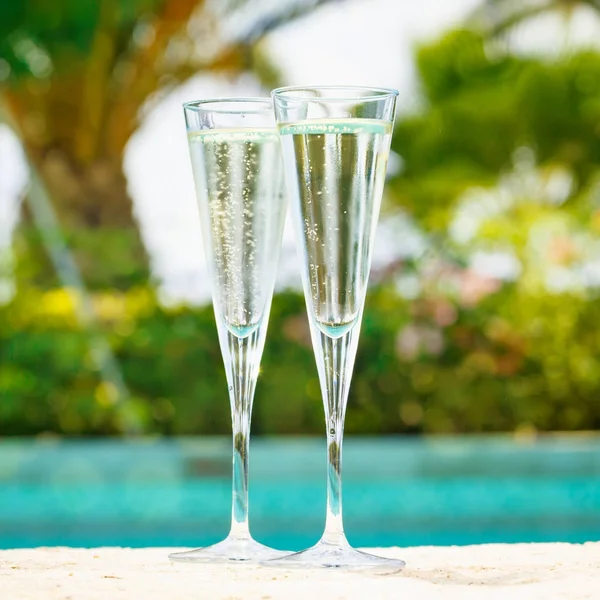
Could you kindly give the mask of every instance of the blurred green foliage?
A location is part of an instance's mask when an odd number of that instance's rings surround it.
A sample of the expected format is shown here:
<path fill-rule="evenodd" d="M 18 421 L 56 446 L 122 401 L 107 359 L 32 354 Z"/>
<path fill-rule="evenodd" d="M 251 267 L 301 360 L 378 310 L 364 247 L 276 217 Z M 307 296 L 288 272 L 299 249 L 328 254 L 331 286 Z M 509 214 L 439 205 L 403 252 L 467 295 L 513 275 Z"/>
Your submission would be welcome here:
<path fill-rule="evenodd" d="M 478 34 L 468 31 L 450 32 L 436 44 L 422 48 L 416 58 L 426 108 L 422 112 L 400 120 L 396 129 L 393 147 L 404 159 L 404 170 L 394 190 L 400 201 L 430 231 L 445 228 L 463 191 L 475 185 L 493 186 L 503 172 L 513 167 L 516 150 L 523 147 L 531 149 L 539 166 L 561 166 L 568 170 L 574 185 L 568 204 L 584 204 L 583 218 L 589 217 L 589 199 L 583 194 L 588 186 L 596 184 L 600 154 L 600 56 L 594 52 L 582 52 L 553 61 L 519 58 L 494 48 L 494 42 L 486 43 Z"/>
<path fill-rule="evenodd" d="M 600 425 L 600 241 L 600 54 L 581 52 L 551 60 L 510 55 L 502 45 L 469 31 L 455 31 L 418 50 L 416 59 L 422 97 L 419 110 L 398 120 L 392 147 L 401 158 L 401 169 L 387 184 L 387 213 L 400 213 L 407 231 L 422 240 L 422 247 L 375 275 L 368 297 L 345 428 L 353 433 L 518 431 L 599 429 Z M 77 326 L 68 289 L 43 290 L 21 283 L 14 301 L 0 310 L 0 433 L 119 433 L 134 419 L 145 433 L 227 433 L 230 429 L 229 405 L 212 308 L 164 307 L 147 287 L 94 293 L 94 306 L 133 396 L 128 402 L 118 402 L 113 389 L 99 379 L 90 356 L 90 340 Z M 286 292 L 275 297 L 254 410 L 254 433 L 322 433 L 323 411 L 302 296 Z"/>
<path fill-rule="evenodd" d="M 389 185 L 392 199 L 409 214 L 414 228 L 427 240 L 427 250 L 419 259 L 401 265 L 393 277 L 399 294 L 410 297 L 411 326 L 407 340 L 429 339 L 435 358 L 422 359 L 410 347 L 403 352 L 415 358 L 411 393 L 416 405 L 432 402 L 432 410 L 441 411 L 435 429 L 458 429 L 463 418 L 469 430 L 527 427 L 546 429 L 590 429 L 600 427 L 598 334 L 596 324 L 600 280 L 596 274 L 600 260 L 600 55 L 592 51 L 575 53 L 555 59 L 518 58 L 506 51 L 506 47 L 470 31 L 452 31 L 438 41 L 419 50 L 416 60 L 424 103 L 419 112 L 399 120 L 392 147 L 402 158 L 402 171 Z M 508 272 L 499 276 L 500 265 L 508 265 Z M 402 293 L 409 282 L 411 294 Z M 427 377 L 416 376 L 424 369 Z M 417 394 L 421 385 L 426 395 Z"/>
<path fill-rule="evenodd" d="M 569 430 L 600 427 L 600 334 L 588 325 L 600 317 L 599 303 L 579 301 L 564 295 L 525 303 L 514 316 L 510 289 L 483 301 L 476 310 L 459 310 L 455 322 L 443 329 L 443 349 L 425 335 L 416 353 L 408 356 L 400 341 L 403 330 L 417 327 L 422 334 L 436 330 L 430 313 L 441 315 L 444 311 L 430 302 L 418 315 L 387 286 L 372 290 L 368 301 L 347 416 L 346 431 L 358 433 L 503 431 L 516 429 Z M 89 341 L 77 326 L 67 290 L 23 293 L 0 313 L 0 419 L 3 434 L 35 434 L 46 432 L 73 434 L 108 434 L 121 432 L 133 421 L 146 433 L 229 433 L 230 415 L 226 384 L 211 306 L 201 309 L 161 307 L 149 290 L 142 288 L 123 294 L 108 293 L 94 297 L 96 306 L 133 396 L 130 401 L 115 404 L 116 396 L 94 370 Z M 258 434 L 322 433 L 323 411 L 302 296 L 286 292 L 275 297 L 254 410 L 253 431 Z"/>

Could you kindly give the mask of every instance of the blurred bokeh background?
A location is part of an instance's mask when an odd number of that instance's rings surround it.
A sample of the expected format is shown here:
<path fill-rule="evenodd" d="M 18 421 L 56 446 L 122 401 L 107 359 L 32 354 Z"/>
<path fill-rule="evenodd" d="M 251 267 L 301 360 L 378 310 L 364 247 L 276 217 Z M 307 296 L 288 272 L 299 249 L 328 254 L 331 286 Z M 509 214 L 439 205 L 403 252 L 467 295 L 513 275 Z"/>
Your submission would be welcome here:
<path fill-rule="evenodd" d="M 324 82 L 398 87 L 401 92 L 387 187 L 347 421 L 348 433 L 437 433 L 501 431 L 592 430 L 600 427 L 600 132 L 600 3 L 593 0 L 424 0 L 416 4 L 386 0 L 109 0 L 101 2 L 23 0 L 1 3 L 0 24 L 0 434 L 229 433 L 230 421 L 223 370 L 214 326 L 180 104 L 193 98 L 267 93 L 274 85 Z M 322 407 L 298 279 L 294 246 L 288 226 L 253 420 L 255 434 L 322 433 Z"/>
<path fill-rule="evenodd" d="M 346 421 L 347 440 L 345 493 L 350 541 L 361 545 L 446 544 L 492 541 L 582 541 L 600 538 L 600 446 L 597 436 L 582 434 L 600 427 L 600 0 L 146 0 L 22 0 L 0 3 L 0 548 L 45 544 L 198 545 L 216 541 L 226 534 L 230 488 L 230 410 L 210 299 L 181 106 L 182 101 L 209 97 L 266 94 L 277 84 L 353 84 L 399 88 L 400 100 L 369 292 Z M 319 539 L 324 511 L 323 410 L 300 287 L 293 238 L 288 224 L 254 410 L 251 501 L 257 539 L 282 547 L 300 548 Z M 543 436 L 552 431 L 581 433 Z"/>

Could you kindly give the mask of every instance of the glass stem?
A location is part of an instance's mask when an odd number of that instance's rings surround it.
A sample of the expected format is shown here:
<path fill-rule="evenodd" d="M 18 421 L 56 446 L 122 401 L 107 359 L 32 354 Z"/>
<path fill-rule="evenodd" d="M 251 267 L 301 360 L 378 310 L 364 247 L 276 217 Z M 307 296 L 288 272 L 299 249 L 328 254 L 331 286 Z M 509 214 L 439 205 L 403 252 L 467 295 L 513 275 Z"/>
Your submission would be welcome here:
<path fill-rule="evenodd" d="M 253 400 L 257 377 L 260 358 L 260 352 L 257 347 L 259 335 L 257 331 L 242 339 L 227 333 L 231 361 L 228 371 L 229 387 L 232 415 L 233 445 L 232 509 L 232 519 L 230 536 L 239 539 L 250 539 L 248 520 L 248 478 L 249 456 L 250 424 Z"/>
<path fill-rule="evenodd" d="M 343 429 L 343 421 L 338 415 L 328 418 L 327 449 L 328 453 L 327 474 L 327 509 L 325 531 L 321 541 L 328 544 L 339 546 L 345 542 L 345 535 L 343 526 L 342 505 L 342 451 Z"/>
<path fill-rule="evenodd" d="M 357 331 L 351 331 L 337 339 L 319 333 L 319 347 L 322 360 L 320 372 L 320 377 L 324 403 L 327 432 L 327 512 L 325 530 L 320 543 L 338 546 L 347 545 L 343 524 L 342 507 L 342 451 L 344 420 L 350 382 L 356 349 Z"/>

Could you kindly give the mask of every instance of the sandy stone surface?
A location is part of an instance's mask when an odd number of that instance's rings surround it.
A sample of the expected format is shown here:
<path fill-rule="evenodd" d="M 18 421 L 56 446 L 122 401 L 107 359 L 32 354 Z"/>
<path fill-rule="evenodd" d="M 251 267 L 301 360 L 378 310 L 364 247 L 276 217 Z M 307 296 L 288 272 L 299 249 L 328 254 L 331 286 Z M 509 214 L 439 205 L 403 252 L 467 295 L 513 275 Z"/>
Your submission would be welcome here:
<path fill-rule="evenodd" d="M 463 547 L 390 548 L 377 550 L 380 555 L 403 558 L 408 565 L 403 573 L 392 575 L 369 575 L 347 572 L 311 571 L 283 571 L 251 566 L 240 567 L 175 564 L 167 561 L 167 554 L 174 549 L 130 549 L 110 548 L 88 549 L 50 548 L 0 551 L 0 599 L 8 600 L 276 600 L 401 599 L 405 600 L 452 599 L 501 599 L 505 600 L 600 599 L 600 542 L 581 545 L 553 544 L 490 545 Z"/>

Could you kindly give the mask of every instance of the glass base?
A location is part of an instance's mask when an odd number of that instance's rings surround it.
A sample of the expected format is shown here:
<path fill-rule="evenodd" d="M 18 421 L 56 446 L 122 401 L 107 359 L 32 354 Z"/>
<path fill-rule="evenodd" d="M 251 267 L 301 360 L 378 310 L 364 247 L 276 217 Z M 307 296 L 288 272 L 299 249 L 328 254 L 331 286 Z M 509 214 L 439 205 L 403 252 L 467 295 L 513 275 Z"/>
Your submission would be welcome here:
<path fill-rule="evenodd" d="M 193 550 L 181 552 L 173 553 L 169 555 L 169 559 L 173 561 L 191 563 L 222 563 L 226 564 L 243 563 L 255 564 L 262 561 L 266 561 L 283 557 L 289 554 L 289 552 L 277 550 L 264 545 L 251 538 L 244 539 L 229 537 L 222 541 L 213 545 Z"/>
<path fill-rule="evenodd" d="M 281 558 L 277 558 L 261 562 L 261 566 L 270 567 L 295 569 L 300 568 L 318 568 L 363 571 L 382 574 L 396 573 L 405 567 L 405 562 L 401 560 L 384 558 L 354 549 L 349 545 L 343 544 L 338 546 L 323 542 L 319 542 L 315 546 L 303 551 L 287 555 Z"/>

